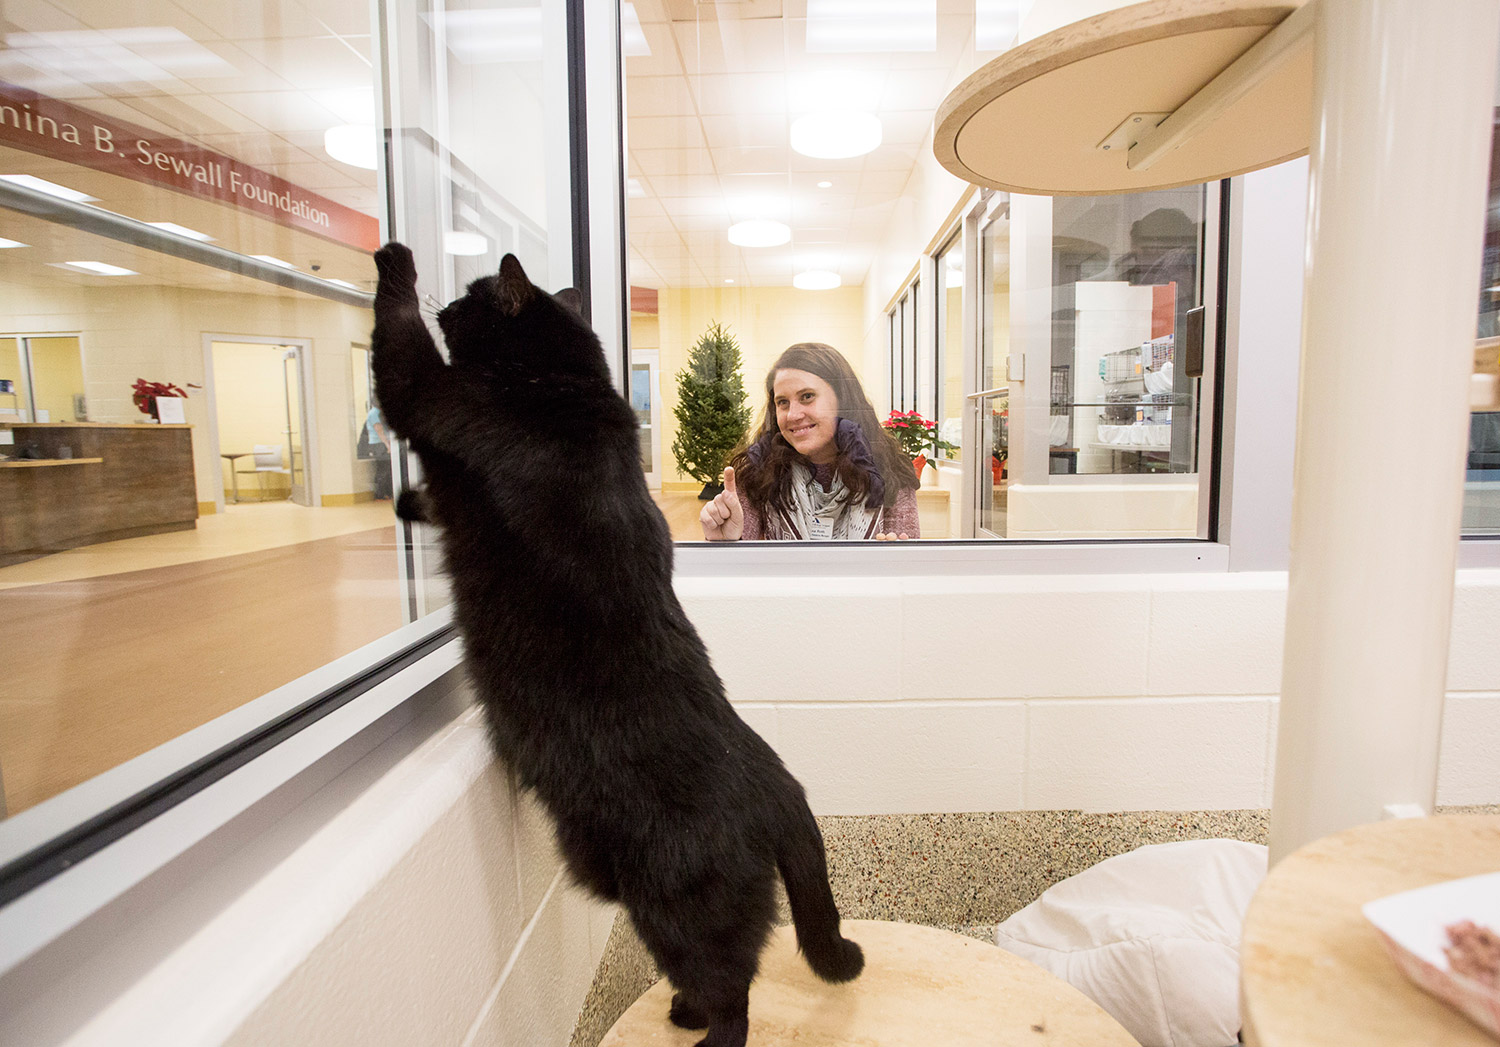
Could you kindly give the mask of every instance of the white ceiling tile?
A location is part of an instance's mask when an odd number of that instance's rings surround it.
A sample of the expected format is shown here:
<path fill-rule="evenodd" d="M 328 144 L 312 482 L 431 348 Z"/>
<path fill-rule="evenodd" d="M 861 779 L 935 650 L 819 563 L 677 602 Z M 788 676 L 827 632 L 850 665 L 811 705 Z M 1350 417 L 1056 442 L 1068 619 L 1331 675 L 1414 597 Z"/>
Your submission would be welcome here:
<path fill-rule="evenodd" d="M 627 213 L 633 222 L 649 220 L 667 222 L 671 222 L 659 200 L 654 196 L 629 198 L 627 206 Z"/>
<path fill-rule="evenodd" d="M 664 201 L 673 224 L 678 230 L 687 231 L 701 229 L 716 229 L 722 233 L 726 232 L 729 224 L 727 210 L 712 211 L 706 207 L 696 211 L 688 208 L 676 207 L 682 201 Z"/>
<path fill-rule="evenodd" d="M 272 3 L 258 3 L 245 0 L 179 0 L 179 6 L 224 38 L 234 40 L 253 40 L 283 37 L 313 37 L 326 33 L 327 29 L 300 4 L 284 2 Z"/>
<path fill-rule="evenodd" d="M 267 67 L 237 43 L 220 40 L 206 40 L 203 45 L 236 69 L 236 75 L 228 79 L 216 77 L 184 77 L 185 81 L 203 92 L 215 92 L 228 89 L 244 92 L 266 90 L 286 90 L 292 87 L 284 78 Z"/>
<path fill-rule="evenodd" d="M 672 25 L 676 45 L 680 51 L 684 70 L 690 74 L 779 72 L 784 68 L 785 58 L 782 21 L 778 19 L 692 22 Z"/>
<path fill-rule="evenodd" d="M 186 138 L 197 138 L 203 135 L 214 134 L 263 132 L 263 127 L 242 112 L 214 97 L 203 95 L 180 97 L 141 98 L 129 100 L 132 107 L 169 126 L 175 135 Z"/>
<path fill-rule="evenodd" d="M 823 228 L 806 226 L 799 226 L 792 242 L 800 248 L 806 247 L 849 246 L 851 239 L 848 226 L 846 224 L 840 227 Z"/>
<path fill-rule="evenodd" d="M 660 0 L 627 0 L 627 2 L 633 3 L 638 19 L 642 24 L 655 23 L 666 23 L 669 19 L 666 5 Z"/>
<path fill-rule="evenodd" d="M 743 148 L 732 147 L 716 149 L 713 153 L 715 164 L 720 174 L 725 176 L 776 173 L 786 177 L 788 172 L 788 147 L 773 147 Z"/>
<path fill-rule="evenodd" d="M 199 140 L 205 147 L 255 166 L 263 166 L 275 163 L 287 163 L 308 162 L 318 159 L 321 154 L 321 148 L 314 154 L 281 137 L 262 133 L 250 134 L 204 135 Z"/>
<path fill-rule="evenodd" d="M 631 160 L 638 171 L 651 178 L 664 175 L 711 175 L 717 173 L 712 156 L 706 148 L 696 149 L 631 149 Z"/>
<path fill-rule="evenodd" d="M 340 35 L 368 35 L 371 31 L 371 5 L 369 0 L 302 0 L 309 14 L 329 30 Z"/>
<path fill-rule="evenodd" d="M 791 195 L 789 175 L 784 172 L 765 174 L 747 174 L 725 175 L 719 179 L 727 198 L 732 201 L 742 196 L 775 197 L 779 199 L 786 199 Z"/>
<path fill-rule="evenodd" d="M 861 194 L 880 196 L 898 196 L 903 192 L 910 177 L 910 170 L 895 169 L 897 170 L 872 170 L 862 172 L 858 178 L 858 189 Z"/>
<path fill-rule="evenodd" d="M 628 113 L 633 117 L 668 116 L 686 116 L 696 113 L 694 98 L 683 79 L 676 77 L 632 77 L 627 90 Z"/>
<path fill-rule="evenodd" d="M 785 116 L 756 112 L 731 115 L 714 115 L 702 117 L 702 129 L 710 148 L 740 148 L 785 147 L 789 140 L 789 122 Z"/>
<path fill-rule="evenodd" d="M 304 92 L 285 91 L 279 92 L 226 93 L 217 96 L 220 101 L 244 114 L 268 130 L 280 132 L 316 130 L 320 132 L 342 121 L 323 107 L 312 102 Z"/>
<path fill-rule="evenodd" d="M 341 170 L 333 164 L 315 162 L 266 166 L 262 169 L 304 188 L 321 192 L 329 189 L 361 186 L 365 183 L 351 172 L 355 169 L 345 168 Z"/>
<path fill-rule="evenodd" d="M 880 112 L 884 142 L 901 145 L 919 146 L 925 141 L 931 130 L 935 112 L 934 107 L 925 110 L 884 112 Z"/>
<path fill-rule="evenodd" d="M 892 111 L 919 110 L 935 111 L 946 95 L 946 86 L 951 74 L 948 68 L 940 69 L 893 70 L 886 74 L 884 86 L 878 100 L 879 109 Z"/>
<path fill-rule="evenodd" d="M 108 29 L 146 27 L 174 27 L 196 40 L 212 34 L 208 26 L 192 16 L 191 10 L 182 8 L 171 0 L 132 0 L 128 4 L 117 0 L 67 0 L 59 6 L 85 26 L 96 29 Z M 39 4 L 29 3 L 10 5 L 6 7 L 44 7 L 53 5 Z"/>
<path fill-rule="evenodd" d="M 639 216 L 632 214 L 627 216 L 627 237 L 632 246 L 638 246 L 644 250 L 645 245 L 637 242 L 654 235 L 677 235 L 677 228 L 672 219 L 664 215 L 660 216 L 645 215 Z"/>
<path fill-rule="evenodd" d="M 0 14 L 0 20 L 10 31 L 29 32 L 49 32 L 75 30 L 89 27 L 73 15 L 60 9 L 49 3 L 40 2 L 23 4 L 8 4 Z"/>
<path fill-rule="evenodd" d="M 712 196 L 661 198 L 662 204 L 679 228 L 691 227 L 693 223 L 686 220 L 699 220 L 699 226 L 707 219 L 715 219 L 722 222 L 728 217 L 727 205 L 721 195 Z"/>
<path fill-rule="evenodd" d="M 333 37 L 324 36 L 312 38 L 281 38 L 266 40 L 243 40 L 237 45 L 264 66 L 270 69 L 298 89 L 361 88 L 373 91 L 375 73 L 370 65 L 341 41 Z"/>
<path fill-rule="evenodd" d="M 864 158 L 863 171 L 881 170 L 904 170 L 909 172 L 915 163 L 920 148 L 916 145 L 884 144 Z"/>
<path fill-rule="evenodd" d="M 684 71 L 682 62 L 678 54 L 677 45 L 670 27 L 665 24 L 642 24 L 642 31 L 651 53 L 647 55 L 629 55 L 625 57 L 624 70 L 627 78 L 642 76 L 680 76 Z"/>
<path fill-rule="evenodd" d="M 788 102 L 788 83 L 784 76 L 767 73 L 739 73 L 690 77 L 688 83 L 698 106 L 698 112 L 703 116 L 718 115 L 765 114 L 778 116 L 786 114 Z"/>
<path fill-rule="evenodd" d="M 721 191 L 720 180 L 712 175 L 678 175 L 662 174 L 650 176 L 650 183 L 658 198 L 664 201 L 664 206 L 671 208 L 665 201 L 670 198 L 717 196 Z"/>
<path fill-rule="evenodd" d="M 677 148 L 703 148 L 707 145 L 699 119 L 695 116 L 644 117 L 635 115 L 633 109 L 627 121 L 628 148 L 633 152 L 638 149 Z"/>

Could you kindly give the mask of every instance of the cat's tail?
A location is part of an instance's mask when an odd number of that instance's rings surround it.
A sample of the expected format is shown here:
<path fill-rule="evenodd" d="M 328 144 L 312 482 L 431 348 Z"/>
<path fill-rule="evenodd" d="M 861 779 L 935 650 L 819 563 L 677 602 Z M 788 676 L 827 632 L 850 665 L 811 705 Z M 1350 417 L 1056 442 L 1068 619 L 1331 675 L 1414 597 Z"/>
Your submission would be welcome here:
<path fill-rule="evenodd" d="M 843 937 L 840 932 L 840 918 L 829 882 L 823 839 L 810 810 L 803 801 L 796 804 L 777 852 L 778 867 L 788 894 L 799 947 L 811 969 L 826 982 L 844 982 L 860 975 L 864 965 L 863 953 L 858 944 Z"/>

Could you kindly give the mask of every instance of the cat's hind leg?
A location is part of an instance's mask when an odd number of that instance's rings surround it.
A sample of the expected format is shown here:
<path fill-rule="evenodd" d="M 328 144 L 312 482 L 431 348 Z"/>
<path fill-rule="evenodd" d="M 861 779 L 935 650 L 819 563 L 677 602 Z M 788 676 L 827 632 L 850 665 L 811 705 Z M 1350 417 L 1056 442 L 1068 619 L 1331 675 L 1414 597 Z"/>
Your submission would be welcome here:
<path fill-rule="evenodd" d="M 707 1028 L 707 1034 L 696 1047 L 745 1047 L 748 1030 L 748 997 L 761 952 L 774 922 L 775 906 L 770 868 L 757 875 L 702 884 L 697 890 L 669 899 L 652 898 L 629 905 L 632 920 L 643 941 L 676 991 L 668 1018 L 683 1028 Z"/>

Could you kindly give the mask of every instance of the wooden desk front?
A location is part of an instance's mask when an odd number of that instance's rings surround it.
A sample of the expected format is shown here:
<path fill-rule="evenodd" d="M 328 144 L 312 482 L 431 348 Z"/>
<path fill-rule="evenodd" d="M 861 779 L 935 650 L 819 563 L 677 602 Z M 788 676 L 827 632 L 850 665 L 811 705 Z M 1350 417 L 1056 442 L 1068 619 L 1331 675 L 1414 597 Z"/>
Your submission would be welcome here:
<path fill-rule="evenodd" d="M 154 533 L 195 528 L 197 512 L 190 425 L 115 425 L 96 423 L 18 423 L 10 426 L 16 443 L 5 448 L 13 457 L 25 450 L 37 454 L 35 459 L 16 458 L 0 464 L 0 567 L 75 547 Z"/>

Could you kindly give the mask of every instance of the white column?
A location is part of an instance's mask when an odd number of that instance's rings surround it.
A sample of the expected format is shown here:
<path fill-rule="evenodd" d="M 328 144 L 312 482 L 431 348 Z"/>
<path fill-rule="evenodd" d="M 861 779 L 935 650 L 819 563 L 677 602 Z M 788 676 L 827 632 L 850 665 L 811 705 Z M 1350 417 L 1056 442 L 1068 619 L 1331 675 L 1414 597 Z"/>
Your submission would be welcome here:
<path fill-rule="evenodd" d="M 1325 834 L 1381 817 L 1386 804 L 1416 804 L 1429 812 L 1434 801 L 1468 420 L 1467 393 L 1475 332 L 1500 6 L 1487 0 L 1312 0 L 1319 5 L 1303 335 L 1285 656 L 1271 829 L 1271 860 Z"/>

